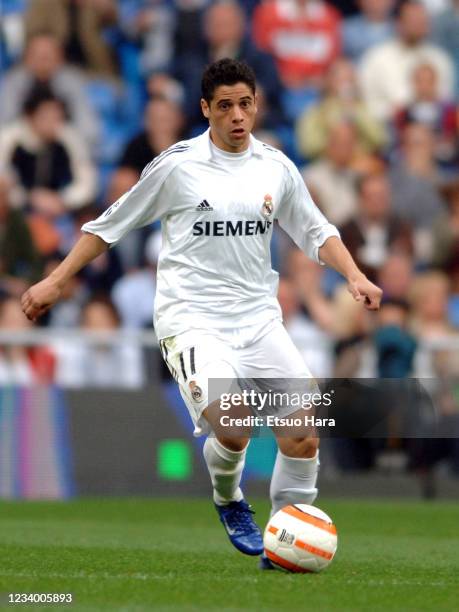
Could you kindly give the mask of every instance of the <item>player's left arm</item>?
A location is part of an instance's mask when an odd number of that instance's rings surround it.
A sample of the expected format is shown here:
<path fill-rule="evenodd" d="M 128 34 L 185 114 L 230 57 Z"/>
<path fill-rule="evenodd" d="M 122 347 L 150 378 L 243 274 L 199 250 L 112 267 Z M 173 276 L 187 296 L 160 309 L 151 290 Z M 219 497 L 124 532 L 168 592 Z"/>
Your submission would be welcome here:
<path fill-rule="evenodd" d="M 321 261 L 333 268 L 345 277 L 348 283 L 348 289 L 356 301 L 362 301 L 367 309 L 372 310 L 376 310 L 379 308 L 382 296 L 382 290 L 370 281 L 366 277 L 357 266 L 351 255 L 341 239 L 336 236 L 329 236 L 319 249 L 319 257 Z"/>
<path fill-rule="evenodd" d="M 336 270 L 348 280 L 348 288 L 355 300 L 363 302 L 366 308 L 370 310 L 375 310 L 379 308 L 382 295 L 381 289 L 369 281 L 357 266 L 348 250 L 340 239 L 339 232 L 336 227 L 328 222 L 326 218 L 314 203 L 301 175 L 295 165 L 284 156 L 283 160 L 285 169 L 284 181 L 285 189 L 276 217 L 281 227 L 288 233 L 303 252 L 314 261 L 328 265 Z"/>

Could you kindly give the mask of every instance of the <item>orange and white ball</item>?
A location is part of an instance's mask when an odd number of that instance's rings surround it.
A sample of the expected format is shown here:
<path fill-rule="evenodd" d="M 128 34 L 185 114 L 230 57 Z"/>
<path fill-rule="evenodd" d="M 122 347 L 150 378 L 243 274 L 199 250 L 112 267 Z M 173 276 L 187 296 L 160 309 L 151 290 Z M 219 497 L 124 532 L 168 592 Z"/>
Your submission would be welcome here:
<path fill-rule="evenodd" d="M 265 554 L 275 566 L 287 571 L 299 573 L 320 572 L 329 565 L 335 554 L 337 547 L 337 530 L 331 519 L 325 512 L 314 506 L 303 504 L 296 504 L 284 507 L 272 516 L 265 529 L 264 540 Z"/>

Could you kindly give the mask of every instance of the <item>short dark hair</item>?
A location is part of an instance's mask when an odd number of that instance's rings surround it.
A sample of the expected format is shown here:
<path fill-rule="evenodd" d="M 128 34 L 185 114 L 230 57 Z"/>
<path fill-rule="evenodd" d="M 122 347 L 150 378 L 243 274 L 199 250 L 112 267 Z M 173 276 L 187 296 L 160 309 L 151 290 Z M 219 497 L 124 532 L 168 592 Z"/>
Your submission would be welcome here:
<path fill-rule="evenodd" d="M 48 84 L 42 83 L 38 83 L 33 86 L 29 92 L 23 104 L 23 113 L 27 116 L 32 116 L 43 103 L 53 102 L 59 104 L 66 114 L 66 107 L 64 101 L 60 98 L 56 96 Z"/>
<path fill-rule="evenodd" d="M 222 85 L 234 85 L 241 82 L 247 84 L 254 95 L 256 90 L 255 79 L 255 74 L 251 67 L 246 62 L 225 58 L 208 65 L 203 74 L 201 85 L 202 98 L 209 104 L 213 97 L 216 88 Z"/>

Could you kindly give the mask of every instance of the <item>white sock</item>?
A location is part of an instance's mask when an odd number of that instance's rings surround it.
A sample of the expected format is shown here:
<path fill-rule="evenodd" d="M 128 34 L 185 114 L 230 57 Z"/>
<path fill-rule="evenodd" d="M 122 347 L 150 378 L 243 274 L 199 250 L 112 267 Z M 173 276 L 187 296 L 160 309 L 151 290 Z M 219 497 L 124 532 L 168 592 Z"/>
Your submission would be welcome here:
<path fill-rule="evenodd" d="M 213 494 L 214 502 L 219 505 L 224 505 L 234 501 L 239 501 L 243 499 L 243 495 L 239 486 L 245 462 L 246 449 L 239 451 L 233 451 L 226 448 L 214 437 L 208 437 L 205 442 L 203 450 L 204 457 L 209 471 L 214 491 Z"/>
<path fill-rule="evenodd" d="M 313 458 L 292 458 L 283 454 L 278 450 L 275 464 L 271 480 L 270 493 L 272 505 L 272 515 L 286 505 L 297 503 L 312 504 L 316 498 L 318 493 L 316 486 L 319 464 L 318 451 Z"/>

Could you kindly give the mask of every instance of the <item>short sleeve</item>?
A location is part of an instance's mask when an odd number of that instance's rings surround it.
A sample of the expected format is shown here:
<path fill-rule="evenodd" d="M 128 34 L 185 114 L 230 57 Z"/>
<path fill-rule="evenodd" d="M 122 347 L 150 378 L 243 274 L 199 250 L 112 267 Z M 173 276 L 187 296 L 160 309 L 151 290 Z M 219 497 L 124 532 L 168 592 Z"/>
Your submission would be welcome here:
<path fill-rule="evenodd" d="M 339 238 L 340 234 L 335 226 L 329 222 L 315 204 L 297 168 L 288 160 L 289 164 L 285 168 L 286 189 L 277 216 L 280 225 L 290 236 L 301 250 L 309 257 L 320 264 L 319 249 L 329 237 L 335 236 Z"/>
<path fill-rule="evenodd" d="M 96 219 L 85 224 L 81 228 L 83 232 L 95 234 L 110 245 L 116 244 L 123 236 L 132 230 L 146 226 L 172 212 L 170 202 L 163 192 L 165 183 L 178 163 L 174 155 L 167 156 L 167 152 L 154 160 L 144 170 L 138 182 L 126 193 L 114 203 Z"/>

